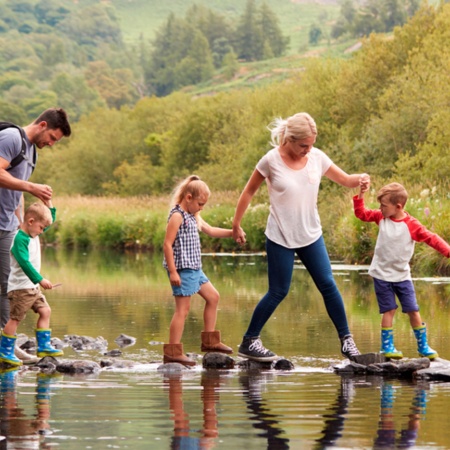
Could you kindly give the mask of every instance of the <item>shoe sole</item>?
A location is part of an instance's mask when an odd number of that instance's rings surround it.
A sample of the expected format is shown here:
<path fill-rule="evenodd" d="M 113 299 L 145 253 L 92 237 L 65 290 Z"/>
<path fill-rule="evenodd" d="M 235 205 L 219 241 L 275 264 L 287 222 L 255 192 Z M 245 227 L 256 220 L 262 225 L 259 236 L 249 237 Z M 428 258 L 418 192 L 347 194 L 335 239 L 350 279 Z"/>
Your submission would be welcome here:
<path fill-rule="evenodd" d="M 21 365 L 24 364 L 20 360 L 17 362 L 3 358 L 0 357 L 0 362 L 3 362 L 15 367 L 23 366 Z"/>
<path fill-rule="evenodd" d="M 279 356 L 275 355 L 271 357 L 256 357 L 247 355 L 243 353 L 238 352 L 238 356 L 251 360 L 259 362 L 271 362 L 279 358 L 277 357 Z"/>

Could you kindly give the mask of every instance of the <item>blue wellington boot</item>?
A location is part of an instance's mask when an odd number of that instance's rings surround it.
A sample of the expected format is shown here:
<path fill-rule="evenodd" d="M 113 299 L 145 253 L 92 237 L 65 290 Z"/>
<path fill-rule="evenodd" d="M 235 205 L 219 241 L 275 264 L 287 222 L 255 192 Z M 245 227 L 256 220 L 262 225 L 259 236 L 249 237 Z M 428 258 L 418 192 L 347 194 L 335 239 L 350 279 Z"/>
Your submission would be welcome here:
<path fill-rule="evenodd" d="M 16 366 L 22 366 L 22 361 L 16 357 L 14 352 L 15 350 L 15 345 L 17 337 L 15 336 L 10 336 L 3 333 L 1 337 L 0 346 L 0 361 L 5 362 L 11 365 Z"/>
<path fill-rule="evenodd" d="M 413 328 L 414 333 L 417 341 L 418 347 L 418 352 L 420 356 L 426 357 L 431 360 L 436 358 L 439 356 L 437 352 L 428 346 L 427 337 L 426 324 L 422 322 L 422 326 Z"/>
<path fill-rule="evenodd" d="M 394 359 L 401 359 L 403 356 L 402 352 L 397 350 L 394 345 L 393 330 L 392 328 L 381 328 L 381 348 L 380 352 L 387 358 Z"/>
<path fill-rule="evenodd" d="M 64 352 L 55 348 L 51 345 L 51 329 L 36 329 L 37 351 L 37 356 L 41 357 L 50 356 L 56 357 L 57 356 L 63 356 Z"/>

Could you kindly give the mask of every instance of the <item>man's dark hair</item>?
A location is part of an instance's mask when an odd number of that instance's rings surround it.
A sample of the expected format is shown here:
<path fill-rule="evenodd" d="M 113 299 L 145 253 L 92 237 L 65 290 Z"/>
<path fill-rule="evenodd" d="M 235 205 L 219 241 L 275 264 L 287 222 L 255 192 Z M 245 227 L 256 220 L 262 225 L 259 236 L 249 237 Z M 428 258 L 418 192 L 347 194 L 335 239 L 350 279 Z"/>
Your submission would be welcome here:
<path fill-rule="evenodd" d="M 68 137 L 71 133 L 71 129 L 70 125 L 68 121 L 67 113 L 61 108 L 49 108 L 40 114 L 40 115 L 34 122 L 35 125 L 43 121 L 47 122 L 48 129 L 60 129 L 64 136 Z"/>

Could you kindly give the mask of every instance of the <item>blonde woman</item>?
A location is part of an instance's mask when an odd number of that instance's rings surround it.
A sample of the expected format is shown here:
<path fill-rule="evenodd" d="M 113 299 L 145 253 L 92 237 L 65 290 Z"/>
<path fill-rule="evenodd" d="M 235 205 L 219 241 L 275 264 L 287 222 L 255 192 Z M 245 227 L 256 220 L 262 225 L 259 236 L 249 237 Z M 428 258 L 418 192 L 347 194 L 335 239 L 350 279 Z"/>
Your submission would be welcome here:
<path fill-rule="evenodd" d="M 316 123 L 309 114 L 302 112 L 285 119 L 278 118 L 270 125 L 272 149 L 258 162 L 238 201 L 233 222 L 233 237 L 238 242 L 245 242 L 245 233 L 241 226 L 242 219 L 253 197 L 263 182 L 267 182 L 270 199 L 270 210 L 266 230 L 266 244 L 269 287 L 268 291 L 255 308 L 251 321 L 239 349 L 238 355 L 258 361 L 271 361 L 277 358 L 276 354 L 264 347 L 260 338 L 260 332 L 277 307 L 289 292 L 294 264 L 294 258 L 296 254 L 305 266 L 322 295 L 328 313 L 338 333 L 341 343 L 341 351 L 344 356 L 351 358 L 360 354 L 349 330 L 344 304 L 333 277 L 329 258 L 322 235 L 322 230 L 317 207 L 317 200 L 321 178 L 324 176 L 345 187 L 354 188 L 367 182 L 368 176 L 364 174 L 348 174 L 335 165 L 325 153 L 314 146 L 317 135 Z"/>

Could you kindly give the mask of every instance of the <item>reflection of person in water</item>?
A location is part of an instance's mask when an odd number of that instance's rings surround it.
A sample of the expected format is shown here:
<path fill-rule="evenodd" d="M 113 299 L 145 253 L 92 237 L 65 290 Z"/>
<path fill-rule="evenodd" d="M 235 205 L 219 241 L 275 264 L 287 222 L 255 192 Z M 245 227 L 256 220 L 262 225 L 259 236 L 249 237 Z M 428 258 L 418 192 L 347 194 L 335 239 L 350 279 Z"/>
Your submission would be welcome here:
<path fill-rule="evenodd" d="M 327 448 L 334 445 L 338 439 L 342 436 L 342 431 L 344 428 L 345 416 L 348 410 L 348 405 L 354 392 L 353 380 L 342 376 L 341 379 L 341 383 L 336 400 L 333 405 L 329 408 L 328 412 L 323 416 L 325 420 L 325 425 L 322 431 L 323 436 L 319 439 L 317 439 L 317 444 L 315 448 L 318 450 Z"/>
<path fill-rule="evenodd" d="M 264 374 L 249 375 L 251 374 L 244 374 L 240 376 L 240 381 L 243 388 L 243 392 L 246 398 L 247 407 L 252 413 L 251 419 L 253 427 L 262 431 L 259 436 L 267 439 L 267 449 L 276 450 L 286 450 L 290 448 L 289 443 L 289 439 L 281 436 L 285 433 L 279 426 L 278 417 L 269 410 L 261 396 L 261 384 Z"/>
<path fill-rule="evenodd" d="M 415 446 L 416 441 L 420 424 L 421 416 L 426 413 L 427 391 L 424 386 L 417 386 L 414 395 L 407 425 L 400 431 L 400 435 L 398 439 L 396 437 L 397 433 L 395 428 L 395 424 L 393 412 L 393 408 L 395 397 L 395 390 L 391 381 L 384 380 L 381 387 L 381 409 L 379 425 L 376 437 L 374 441 L 374 449 L 395 448 L 410 448 Z"/>
<path fill-rule="evenodd" d="M 36 412 L 36 416 L 27 418 L 25 411 L 17 404 L 16 389 L 17 379 L 20 375 L 19 367 L 0 371 L 0 433 L 4 438 L 0 443 L 0 449 L 21 448 L 31 448 L 50 449 L 51 445 L 43 442 L 43 436 L 49 433 L 50 402 L 51 376 L 39 373 L 37 377 Z"/>
<path fill-rule="evenodd" d="M 203 428 L 199 437 L 192 434 L 198 434 L 198 430 L 191 430 L 189 416 L 184 409 L 183 398 L 182 375 L 176 374 L 166 375 L 163 382 L 168 386 L 169 398 L 169 405 L 174 423 L 174 433 L 171 444 L 171 450 L 199 449 L 205 450 L 214 448 L 218 434 L 217 422 L 216 403 L 218 400 L 218 394 L 216 390 L 220 383 L 220 375 L 215 373 L 206 373 L 202 375 L 201 383 L 203 388 L 201 396 L 203 404 Z"/>

